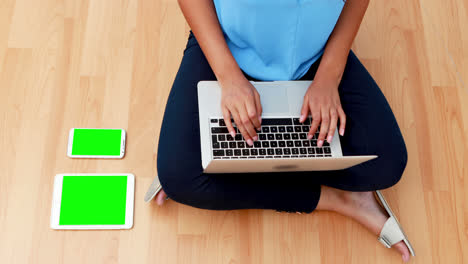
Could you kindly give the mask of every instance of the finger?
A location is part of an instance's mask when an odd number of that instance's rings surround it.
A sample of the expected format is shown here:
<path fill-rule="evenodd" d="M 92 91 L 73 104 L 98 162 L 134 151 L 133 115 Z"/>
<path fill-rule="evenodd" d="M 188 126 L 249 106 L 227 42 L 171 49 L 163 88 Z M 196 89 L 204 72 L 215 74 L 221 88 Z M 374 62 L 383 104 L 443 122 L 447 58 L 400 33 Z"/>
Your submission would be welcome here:
<path fill-rule="evenodd" d="M 260 123 L 258 119 L 256 107 L 254 99 L 250 100 L 245 104 L 246 112 L 247 110 L 247 115 L 250 120 L 250 123 L 253 124 L 254 128 L 258 130 L 260 129 Z M 251 135 L 252 137 L 254 136 L 252 135 Z"/>
<path fill-rule="evenodd" d="M 330 120 L 330 112 L 329 108 L 321 108 L 321 118 L 320 131 L 318 139 L 317 144 L 318 147 L 322 147 L 324 141 L 328 131 Z"/>
<path fill-rule="evenodd" d="M 309 140 L 312 139 L 320 124 L 321 120 L 321 116 L 320 109 L 313 108 L 311 107 L 310 109 L 312 117 L 312 120 L 311 127 L 308 134 L 308 138 Z"/>
<path fill-rule="evenodd" d="M 234 121 L 236 122 L 237 127 L 239 130 L 239 131 L 247 142 L 249 145 L 249 142 L 252 142 L 252 139 L 244 126 L 242 120 L 241 115 L 237 112 L 233 112 L 235 113 L 232 113 L 234 117 Z"/>
<path fill-rule="evenodd" d="M 302 124 L 306 118 L 308 114 L 309 110 L 309 103 L 307 98 L 306 96 L 303 102 L 303 105 L 302 106 L 300 120 L 299 120 Z"/>
<path fill-rule="evenodd" d="M 330 110 L 330 122 L 327 139 L 327 142 L 331 143 L 332 140 L 337 126 L 338 116 L 337 111 L 333 108 L 331 109 Z"/>
<path fill-rule="evenodd" d="M 261 123 L 262 107 L 260 97 L 258 92 L 255 92 L 255 103 L 257 111 L 257 114 L 260 125 L 261 127 Z M 259 129 L 260 131 L 260 128 Z"/>
<path fill-rule="evenodd" d="M 231 115 L 229 111 L 226 107 L 223 107 L 222 113 L 223 111 L 223 116 L 226 126 L 227 127 L 229 132 L 232 137 L 235 137 L 235 130 L 232 124 L 231 119 Z"/>
<path fill-rule="evenodd" d="M 238 109 L 240 118 L 243 126 L 245 130 L 245 133 L 242 133 L 245 139 L 250 146 L 253 146 L 253 140 L 258 140 L 258 137 L 255 129 L 254 126 L 247 113 L 247 111 L 244 106 L 244 108 Z"/>
<path fill-rule="evenodd" d="M 339 131 L 340 135 L 343 136 L 345 131 L 346 120 L 346 116 L 342 108 L 343 107 L 338 107 L 338 113 L 340 122 L 340 126 Z"/>
<path fill-rule="evenodd" d="M 163 205 L 164 201 L 165 201 L 165 197 L 167 196 L 165 192 L 162 190 L 157 194 L 156 201 L 159 206 Z"/>

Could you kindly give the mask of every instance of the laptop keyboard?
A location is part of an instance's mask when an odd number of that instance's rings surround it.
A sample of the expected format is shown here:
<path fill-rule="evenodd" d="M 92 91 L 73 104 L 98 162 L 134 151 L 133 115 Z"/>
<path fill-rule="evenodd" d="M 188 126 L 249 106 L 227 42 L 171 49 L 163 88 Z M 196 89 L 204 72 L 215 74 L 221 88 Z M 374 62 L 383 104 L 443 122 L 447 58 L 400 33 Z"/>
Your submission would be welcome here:
<path fill-rule="evenodd" d="M 332 157 L 331 150 L 329 143 L 325 141 L 322 147 L 317 147 L 318 130 L 310 141 L 306 138 L 309 131 L 311 122 L 310 118 L 306 120 L 303 124 L 299 122 L 299 118 L 262 118 L 261 132 L 257 131 L 258 139 L 253 146 L 249 146 L 233 122 L 236 133 L 234 138 L 230 135 L 223 118 L 210 118 L 210 124 L 211 142 L 213 159 L 247 159 L 270 158 L 300 158 L 323 157 Z"/>

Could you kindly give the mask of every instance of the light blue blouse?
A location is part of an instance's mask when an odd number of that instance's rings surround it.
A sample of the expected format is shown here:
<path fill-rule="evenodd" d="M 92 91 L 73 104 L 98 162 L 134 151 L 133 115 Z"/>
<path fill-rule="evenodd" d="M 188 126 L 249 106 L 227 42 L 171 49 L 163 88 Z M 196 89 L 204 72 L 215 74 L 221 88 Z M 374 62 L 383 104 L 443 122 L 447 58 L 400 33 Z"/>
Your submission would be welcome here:
<path fill-rule="evenodd" d="M 214 0 L 217 14 L 229 48 L 241 69 L 249 75 L 260 80 L 293 80 L 301 78 L 315 61 L 323 54 L 325 45 L 338 19 L 344 5 L 344 0 Z"/>

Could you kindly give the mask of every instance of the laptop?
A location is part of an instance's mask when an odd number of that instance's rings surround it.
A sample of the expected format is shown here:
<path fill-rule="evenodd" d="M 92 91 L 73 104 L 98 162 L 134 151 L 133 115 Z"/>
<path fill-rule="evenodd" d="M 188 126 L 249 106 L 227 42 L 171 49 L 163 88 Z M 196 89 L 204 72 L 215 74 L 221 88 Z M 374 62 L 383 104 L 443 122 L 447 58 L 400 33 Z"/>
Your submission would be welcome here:
<path fill-rule="evenodd" d="M 221 88 L 217 81 L 200 81 L 198 85 L 198 96 L 200 131 L 202 165 L 205 173 L 237 173 L 260 172 L 307 171 L 342 170 L 378 157 L 374 155 L 350 156 L 343 156 L 340 143 L 338 131 L 336 130 L 331 144 L 325 141 L 322 147 L 317 147 L 318 130 L 310 141 L 306 138 L 310 127 L 311 117 L 303 123 L 298 123 L 304 95 L 312 81 L 285 81 L 263 82 L 251 82 L 260 95 L 263 110 L 261 131 L 258 132 L 259 140 L 254 142 L 254 146 L 249 146 L 237 129 L 235 138 L 229 134 L 223 118 L 221 107 Z"/>

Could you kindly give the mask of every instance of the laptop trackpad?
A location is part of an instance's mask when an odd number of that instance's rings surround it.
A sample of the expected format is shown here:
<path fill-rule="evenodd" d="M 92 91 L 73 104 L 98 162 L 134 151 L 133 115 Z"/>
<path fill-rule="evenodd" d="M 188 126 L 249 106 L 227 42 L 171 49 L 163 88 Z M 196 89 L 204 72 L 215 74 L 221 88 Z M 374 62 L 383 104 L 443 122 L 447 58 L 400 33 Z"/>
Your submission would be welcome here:
<path fill-rule="evenodd" d="M 263 112 L 263 114 L 272 115 L 285 114 L 289 114 L 289 102 L 286 88 L 281 86 L 273 85 L 272 86 L 266 85 L 257 85 L 256 88 L 260 95 Z"/>

